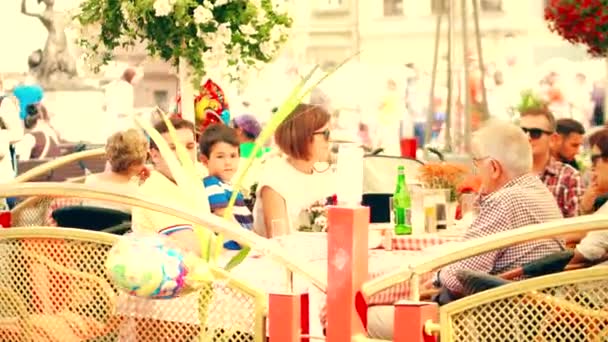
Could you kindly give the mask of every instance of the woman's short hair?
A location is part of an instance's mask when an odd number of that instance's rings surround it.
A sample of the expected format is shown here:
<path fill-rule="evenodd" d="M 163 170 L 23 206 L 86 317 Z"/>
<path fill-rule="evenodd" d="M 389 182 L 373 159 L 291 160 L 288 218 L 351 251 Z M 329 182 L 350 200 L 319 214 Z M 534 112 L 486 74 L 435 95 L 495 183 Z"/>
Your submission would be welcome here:
<path fill-rule="evenodd" d="M 604 128 L 596 132 L 590 137 L 590 141 L 591 147 L 596 146 L 598 147 L 601 153 L 601 157 L 608 158 L 608 128 Z"/>
<path fill-rule="evenodd" d="M 299 104 L 278 127 L 274 135 L 275 142 L 280 149 L 286 154 L 291 157 L 300 160 L 308 160 L 311 156 L 310 146 L 315 132 L 327 124 L 330 120 L 330 115 L 321 105 Z"/>
<path fill-rule="evenodd" d="M 117 132 L 109 137 L 105 148 L 106 152 L 106 156 L 111 166 L 112 172 L 121 173 L 127 171 L 131 166 L 145 163 L 147 157 L 148 147 L 148 141 L 142 132 L 136 129 L 130 129 L 125 131 Z"/>

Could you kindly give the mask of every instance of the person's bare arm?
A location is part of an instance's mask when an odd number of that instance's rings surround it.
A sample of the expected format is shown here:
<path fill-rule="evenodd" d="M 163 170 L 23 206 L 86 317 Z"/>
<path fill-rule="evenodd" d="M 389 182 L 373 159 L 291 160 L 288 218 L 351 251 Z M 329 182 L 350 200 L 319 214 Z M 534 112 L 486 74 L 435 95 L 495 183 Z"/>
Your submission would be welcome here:
<path fill-rule="evenodd" d="M 267 237 L 272 238 L 272 223 L 274 220 L 283 219 L 287 224 L 288 218 L 286 206 L 284 198 L 277 192 L 273 189 L 269 187 L 265 186 L 261 189 L 260 195 L 261 199 L 263 206 L 264 222 L 265 224 Z"/>
<path fill-rule="evenodd" d="M 28 12 L 27 9 L 26 4 L 26 0 L 22 0 L 21 7 L 21 13 L 27 16 L 36 17 L 36 18 L 40 18 L 40 15 L 35 13 Z"/>

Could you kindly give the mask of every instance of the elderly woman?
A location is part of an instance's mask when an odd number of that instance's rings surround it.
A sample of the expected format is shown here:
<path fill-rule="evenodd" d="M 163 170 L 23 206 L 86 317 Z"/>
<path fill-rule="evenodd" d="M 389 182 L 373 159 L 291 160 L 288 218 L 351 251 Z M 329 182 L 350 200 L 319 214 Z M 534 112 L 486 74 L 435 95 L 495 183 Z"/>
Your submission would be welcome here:
<path fill-rule="evenodd" d="M 102 187 L 107 187 L 119 191 L 129 193 L 135 193 L 140 182 L 146 179 L 149 173 L 145 165 L 148 149 L 148 141 L 141 131 L 134 129 L 130 129 L 125 131 L 115 133 L 108 138 L 106 146 L 106 157 L 108 161 L 108 166 L 104 172 L 88 176 L 85 181 L 85 184 Z M 110 203 L 94 203 L 86 202 L 87 205 L 110 207 Z M 130 208 L 118 207 L 114 204 L 110 208 L 130 211 Z"/>
<path fill-rule="evenodd" d="M 300 104 L 276 130 L 274 138 L 276 144 L 285 156 L 277 157 L 267 160 L 260 175 L 256 193 L 256 202 L 254 208 L 254 231 L 260 235 L 266 237 L 293 232 L 300 226 L 299 219 L 303 211 L 316 202 L 323 201 L 334 193 L 331 187 L 331 174 L 326 167 L 319 169 L 317 164 L 328 160 L 330 129 L 330 115 L 320 106 L 304 104 Z"/>

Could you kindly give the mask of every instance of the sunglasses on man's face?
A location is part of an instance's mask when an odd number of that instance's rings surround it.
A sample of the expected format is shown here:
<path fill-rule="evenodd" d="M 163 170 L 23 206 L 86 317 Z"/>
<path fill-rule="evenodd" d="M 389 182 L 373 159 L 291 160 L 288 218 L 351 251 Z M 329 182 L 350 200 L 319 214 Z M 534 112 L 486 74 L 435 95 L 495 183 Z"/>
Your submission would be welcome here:
<path fill-rule="evenodd" d="M 314 132 L 313 135 L 323 135 L 323 136 L 327 142 L 329 140 L 331 132 L 329 129 L 324 129 L 326 130 Z"/>
<path fill-rule="evenodd" d="M 525 134 L 526 133 L 532 139 L 538 139 L 544 134 L 545 134 L 549 135 L 553 133 L 549 131 L 538 128 L 531 128 L 521 127 L 521 128 Z"/>

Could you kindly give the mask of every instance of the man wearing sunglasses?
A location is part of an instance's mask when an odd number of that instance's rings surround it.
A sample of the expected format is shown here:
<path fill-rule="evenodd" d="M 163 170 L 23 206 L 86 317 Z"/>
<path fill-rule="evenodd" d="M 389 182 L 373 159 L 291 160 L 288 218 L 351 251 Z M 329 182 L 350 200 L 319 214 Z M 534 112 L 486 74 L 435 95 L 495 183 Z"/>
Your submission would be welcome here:
<path fill-rule="evenodd" d="M 521 114 L 520 124 L 521 128 L 528 136 L 532 148 L 533 160 L 533 172 L 538 175 L 554 196 L 561 210 L 564 217 L 573 217 L 579 215 L 579 200 L 582 193 L 580 174 L 572 166 L 562 163 L 551 156 L 551 144 L 556 141 L 556 122 L 552 113 L 545 107 L 525 112 Z"/>

